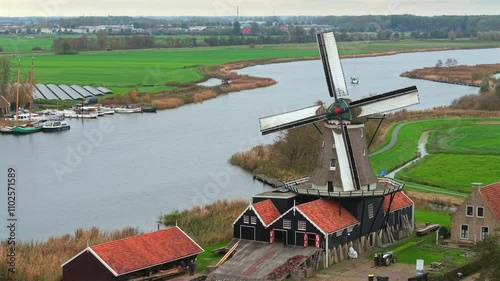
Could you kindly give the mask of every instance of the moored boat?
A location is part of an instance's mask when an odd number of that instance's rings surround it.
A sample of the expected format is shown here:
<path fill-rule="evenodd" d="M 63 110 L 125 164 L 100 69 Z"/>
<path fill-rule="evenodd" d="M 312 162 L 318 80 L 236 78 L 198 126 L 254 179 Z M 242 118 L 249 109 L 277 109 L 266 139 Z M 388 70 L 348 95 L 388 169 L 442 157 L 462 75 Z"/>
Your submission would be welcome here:
<path fill-rule="evenodd" d="M 66 121 L 62 120 L 64 121 L 48 121 L 43 124 L 42 129 L 43 132 L 51 132 L 68 130 L 70 129 L 70 125 Z"/>
<path fill-rule="evenodd" d="M 40 127 L 32 127 L 24 126 L 26 127 L 20 126 L 15 126 L 17 127 L 13 127 L 11 131 L 12 134 L 29 134 L 39 132 L 43 129 Z"/>
<path fill-rule="evenodd" d="M 148 113 L 156 113 L 156 107 L 152 106 L 145 106 L 147 107 L 142 107 L 143 111 L 143 112 Z"/>
<path fill-rule="evenodd" d="M 132 105 L 126 104 L 121 107 L 118 107 L 114 108 L 114 111 L 117 113 L 132 113 L 136 112 L 136 110 Z"/>
<path fill-rule="evenodd" d="M 0 126 L 0 133 L 5 134 L 13 133 L 12 132 L 12 128 L 14 127 L 6 126 Z"/>

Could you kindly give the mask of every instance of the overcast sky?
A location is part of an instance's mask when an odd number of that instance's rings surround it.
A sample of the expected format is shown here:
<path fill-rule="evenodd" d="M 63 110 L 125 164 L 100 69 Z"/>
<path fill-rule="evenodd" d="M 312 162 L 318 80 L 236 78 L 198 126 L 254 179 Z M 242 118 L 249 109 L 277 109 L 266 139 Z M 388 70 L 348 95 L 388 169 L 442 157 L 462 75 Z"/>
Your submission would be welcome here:
<path fill-rule="evenodd" d="M 500 0 L 494 0 L 159 0 L 42 0 L 0 0 L 0 16 L 93 16 L 97 15 L 104 16 L 108 15 L 117 16 L 123 15 L 132 16 L 234 16 L 238 6 L 240 16 L 254 16 L 259 15 L 263 16 L 282 15 L 326 15 L 409 14 L 430 16 L 435 15 L 459 15 L 500 14 Z"/>

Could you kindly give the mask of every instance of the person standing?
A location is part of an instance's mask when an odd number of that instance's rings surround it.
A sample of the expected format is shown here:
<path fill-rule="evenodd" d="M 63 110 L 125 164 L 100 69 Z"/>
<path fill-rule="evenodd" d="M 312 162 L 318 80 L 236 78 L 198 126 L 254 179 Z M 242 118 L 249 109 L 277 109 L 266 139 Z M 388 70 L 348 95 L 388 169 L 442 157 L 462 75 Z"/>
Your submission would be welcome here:
<path fill-rule="evenodd" d="M 192 259 L 189 266 L 190 270 L 190 275 L 194 275 L 195 267 L 194 259 L 193 261 Z"/>

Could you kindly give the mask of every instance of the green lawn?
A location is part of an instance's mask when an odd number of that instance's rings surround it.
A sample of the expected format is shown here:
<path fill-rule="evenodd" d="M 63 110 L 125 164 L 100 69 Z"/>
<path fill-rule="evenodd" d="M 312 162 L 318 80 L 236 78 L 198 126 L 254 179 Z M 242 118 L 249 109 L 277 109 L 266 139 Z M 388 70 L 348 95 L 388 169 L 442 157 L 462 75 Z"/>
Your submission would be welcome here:
<path fill-rule="evenodd" d="M 5 52 L 31 52 L 33 47 L 37 46 L 42 47 L 43 51 L 47 52 L 51 50 L 54 36 L 50 35 L 0 35 L 0 46 L 2 46 Z"/>
<path fill-rule="evenodd" d="M 227 246 L 229 244 L 227 243 L 222 243 L 213 245 L 205 247 L 204 248 L 204 252 L 200 254 L 197 256 L 196 265 L 196 272 L 204 272 L 207 266 L 211 265 L 215 265 L 223 256 L 223 254 L 214 254 L 213 255 L 212 250 Z"/>
<path fill-rule="evenodd" d="M 415 264 L 417 259 L 424 259 L 425 264 L 428 265 L 432 262 L 442 262 L 446 258 L 448 265 L 450 263 L 462 265 L 470 261 L 464 255 L 465 250 L 448 248 L 441 246 L 435 246 L 435 234 L 428 234 L 430 235 L 419 237 L 417 236 L 406 239 L 386 249 L 388 251 L 393 251 L 399 263 Z"/>
<path fill-rule="evenodd" d="M 122 91 L 143 85 L 159 85 L 167 83 L 187 83 L 197 81 L 203 78 L 198 66 L 205 66 L 218 65 L 234 61 L 276 58 L 287 58 L 317 55 L 317 50 L 272 49 L 220 47 L 221 48 L 154 49 L 144 50 L 126 50 L 107 52 L 84 52 L 74 55 L 40 55 L 35 58 L 35 78 L 38 83 L 71 84 L 102 86 L 108 87 L 112 90 L 117 89 Z M 27 75 L 31 62 L 31 55 L 21 55 L 21 65 L 23 78 Z M 11 65 L 17 65 L 17 58 L 11 58 Z"/>
<path fill-rule="evenodd" d="M 374 172 L 378 175 L 378 171 L 383 170 L 391 171 L 414 159 L 417 155 L 417 148 L 418 140 L 424 131 L 440 129 L 438 128 L 454 127 L 474 124 L 479 119 L 450 118 L 448 119 L 442 119 L 422 120 L 409 123 L 405 125 L 401 128 L 397 137 L 397 143 L 389 150 L 383 153 L 370 157 L 370 161 Z M 388 133 L 385 143 L 372 151 L 374 152 L 388 144 L 394 128 L 398 124 L 395 124 Z"/>
<path fill-rule="evenodd" d="M 471 126 L 451 127 L 447 127 L 441 128 L 432 132 L 429 139 L 428 149 L 432 153 L 468 154 L 500 155 L 500 124 L 476 124 Z"/>
<path fill-rule="evenodd" d="M 432 130 L 427 146 L 427 150 L 432 153 L 439 152 L 439 154 L 432 154 L 403 169 L 396 175 L 397 179 L 427 186 L 442 187 L 454 192 L 469 193 L 472 182 L 480 182 L 484 184 L 492 183 L 500 180 L 500 140 L 500 125 L 490 124 L 484 124 L 484 120 L 493 123 L 498 122 L 498 118 L 487 119 L 469 118 L 452 118 L 446 119 L 423 120 L 409 123 L 401 127 L 396 145 L 384 153 L 369 158 L 373 169 L 377 175 L 379 170 L 393 170 L 414 159 L 417 155 L 417 145 L 420 135 L 425 131 Z M 376 149 L 379 149 L 387 144 L 395 126 L 390 130 L 385 144 Z"/>
<path fill-rule="evenodd" d="M 449 212 L 428 211 L 424 210 L 417 210 L 419 209 L 415 210 L 415 221 L 418 223 L 425 223 L 429 222 L 433 224 L 439 224 L 443 226 L 445 226 L 449 228 L 451 224 L 451 216 Z"/>
<path fill-rule="evenodd" d="M 470 192 L 472 182 L 480 182 L 484 184 L 489 184 L 500 180 L 500 156 L 490 155 L 474 155 L 452 154 L 437 154 L 427 156 L 402 170 L 396 176 L 397 179 L 406 180 L 432 186 L 442 187 L 452 191 L 465 192 Z"/>

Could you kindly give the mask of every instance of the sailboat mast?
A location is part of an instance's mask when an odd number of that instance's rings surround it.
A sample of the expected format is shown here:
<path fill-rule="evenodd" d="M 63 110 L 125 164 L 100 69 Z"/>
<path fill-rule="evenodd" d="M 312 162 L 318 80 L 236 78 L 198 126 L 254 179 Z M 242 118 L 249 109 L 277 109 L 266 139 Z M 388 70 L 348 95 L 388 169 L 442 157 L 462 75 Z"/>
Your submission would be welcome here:
<path fill-rule="evenodd" d="M 29 114 L 28 127 L 31 127 L 32 109 L 32 99 L 33 85 L 34 67 L 34 57 L 32 57 L 32 63 L 30 79 L 30 92 L 29 109 Z"/>
<path fill-rule="evenodd" d="M 19 58 L 18 66 L 17 77 L 16 94 L 16 124 L 17 126 L 19 111 L 19 97 L 20 79 L 20 60 Z"/>

